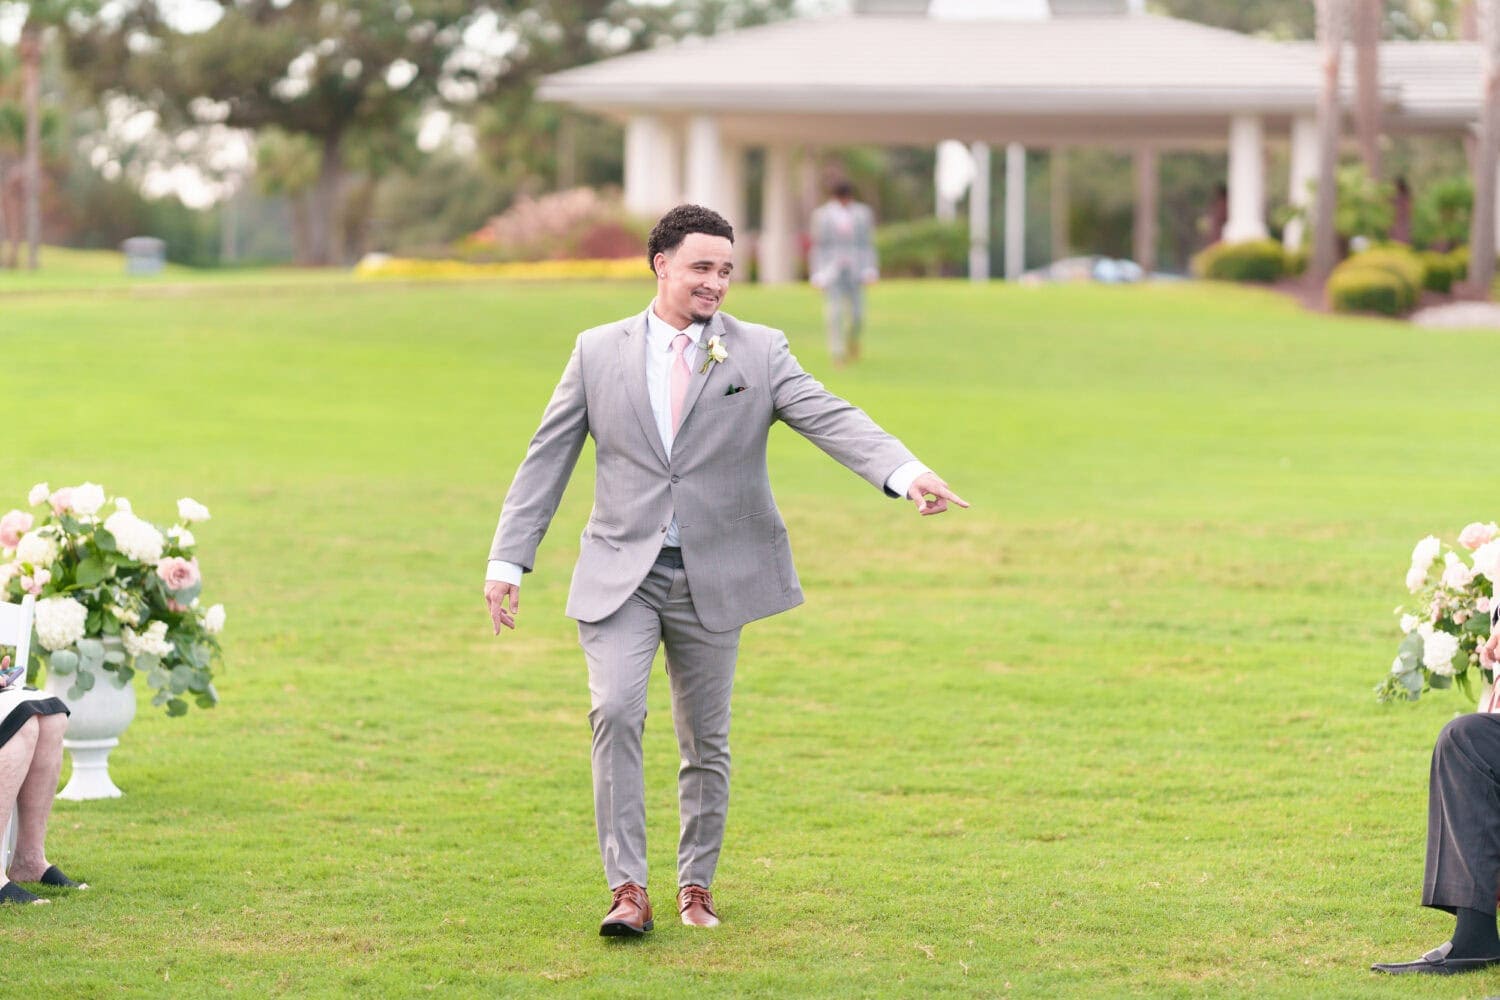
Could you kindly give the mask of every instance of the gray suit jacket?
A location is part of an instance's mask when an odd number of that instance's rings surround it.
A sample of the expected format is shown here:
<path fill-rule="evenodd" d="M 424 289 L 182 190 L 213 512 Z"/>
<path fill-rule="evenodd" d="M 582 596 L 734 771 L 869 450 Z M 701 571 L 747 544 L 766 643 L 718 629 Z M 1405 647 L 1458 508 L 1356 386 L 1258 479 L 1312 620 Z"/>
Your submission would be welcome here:
<path fill-rule="evenodd" d="M 851 202 L 848 208 L 853 224 L 852 231 L 845 231 L 834 220 L 845 211 L 836 201 L 828 201 L 814 211 L 811 221 L 811 245 L 809 255 L 809 275 L 813 283 L 826 287 L 837 283 L 858 284 L 867 277 L 873 278 L 879 268 L 874 243 L 874 217 L 871 209 L 863 203 Z"/>
<path fill-rule="evenodd" d="M 699 345 L 718 334 L 729 357 L 700 374 L 696 364 L 669 461 L 651 411 L 646 378 L 646 313 L 582 332 L 505 499 L 489 558 L 514 563 L 529 571 L 587 436 L 595 440 L 596 470 L 594 506 L 583 535 L 565 613 L 583 622 L 599 621 L 615 612 L 643 581 L 657 557 L 675 511 L 683 557 L 698 617 L 709 631 L 727 631 L 803 602 L 784 523 L 773 500 L 766 467 L 767 432 L 778 418 L 877 488 L 914 455 L 860 410 L 831 393 L 798 365 L 782 332 L 719 313 L 706 325 Z"/>

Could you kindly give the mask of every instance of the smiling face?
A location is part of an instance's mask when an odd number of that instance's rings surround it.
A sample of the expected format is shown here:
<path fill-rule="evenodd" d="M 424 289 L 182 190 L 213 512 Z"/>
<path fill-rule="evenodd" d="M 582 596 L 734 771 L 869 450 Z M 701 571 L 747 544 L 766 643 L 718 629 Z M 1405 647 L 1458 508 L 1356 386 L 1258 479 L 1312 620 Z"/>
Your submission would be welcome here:
<path fill-rule="evenodd" d="M 675 249 L 655 254 L 652 262 L 658 276 L 657 314 L 677 329 L 682 329 L 690 324 L 707 322 L 719 309 L 727 292 L 733 267 L 733 244 L 728 238 L 700 233 L 689 233 Z"/>

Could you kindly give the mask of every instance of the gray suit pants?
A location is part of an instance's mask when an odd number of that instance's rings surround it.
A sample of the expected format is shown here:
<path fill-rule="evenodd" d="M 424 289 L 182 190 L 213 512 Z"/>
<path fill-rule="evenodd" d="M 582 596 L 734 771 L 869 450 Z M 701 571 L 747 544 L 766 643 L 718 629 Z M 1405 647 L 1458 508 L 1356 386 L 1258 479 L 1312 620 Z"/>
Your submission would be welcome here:
<path fill-rule="evenodd" d="M 646 837 L 642 744 L 649 677 L 658 645 L 665 645 L 674 723 L 680 751 L 678 885 L 711 885 L 721 847 L 728 807 L 730 698 L 741 629 L 712 633 L 702 626 L 695 611 L 685 571 L 658 560 L 635 593 L 613 614 L 597 623 L 579 623 L 580 643 L 587 659 L 591 697 L 592 761 L 597 833 L 606 876 L 611 889 L 627 882 L 647 884 Z"/>
<path fill-rule="evenodd" d="M 843 362 L 851 350 L 858 351 L 864 316 L 864 287 L 858 277 L 850 272 L 841 272 L 824 288 L 828 348 L 830 356 L 834 361 Z"/>
<path fill-rule="evenodd" d="M 1457 907 L 1495 913 L 1497 889 L 1500 885 L 1500 715 L 1475 713 L 1457 717 L 1441 731 L 1434 749 L 1430 776 L 1428 833 L 1422 905 L 1453 912 Z"/>

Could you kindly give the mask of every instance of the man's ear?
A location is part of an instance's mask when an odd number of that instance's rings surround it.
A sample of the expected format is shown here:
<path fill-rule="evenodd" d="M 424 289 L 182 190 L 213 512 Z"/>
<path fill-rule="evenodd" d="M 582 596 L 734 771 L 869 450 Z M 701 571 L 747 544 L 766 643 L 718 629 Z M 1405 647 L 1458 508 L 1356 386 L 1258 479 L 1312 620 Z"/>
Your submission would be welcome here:
<path fill-rule="evenodd" d="M 656 274 L 660 278 L 665 277 L 667 258 L 664 253 L 658 252 L 653 258 L 652 263 L 652 267 Z"/>

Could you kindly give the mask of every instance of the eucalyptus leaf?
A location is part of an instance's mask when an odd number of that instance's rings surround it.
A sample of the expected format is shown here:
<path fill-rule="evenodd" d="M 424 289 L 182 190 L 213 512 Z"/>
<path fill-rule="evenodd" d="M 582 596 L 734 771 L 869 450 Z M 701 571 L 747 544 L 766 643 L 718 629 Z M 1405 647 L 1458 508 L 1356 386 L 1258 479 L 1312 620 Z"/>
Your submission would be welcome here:
<path fill-rule="evenodd" d="M 80 657 L 81 664 L 84 669 L 97 669 L 103 664 L 105 657 L 105 652 L 103 644 L 100 640 L 89 638 L 80 638 L 75 645 Z"/>
<path fill-rule="evenodd" d="M 127 665 L 121 665 L 116 668 L 115 672 L 122 680 L 122 685 L 131 681 L 136 673 L 134 669 Z"/>
<path fill-rule="evenodd" d="M 147 678 L 147 683 L 154 689 L 160 690 L 166 688 L 170 680 L 170 676 L 167 671 L 158 666 L 150 669 Z"/>
<path fill-rule="evenodd" d="M 65 649 L 52 652 L 48 658 L 48 670 L 60 676 L 65 676 L 72 673 L 77 669 L 79 662 L 78 654 L 70 650 Z"/>
<path fill-rule="evenodd" d="M 126 658 L 123 651 L 115 650 L 110 650 L 104 653 L 104 662 L 111 665 L 120 666 L 124 664 Z"/>
<path fill-rule="evenodd" d="M 1423 642 L 1421 636 L 1418 632 L 1414 631 L 1407 634 L 1398 648 L 1397 658 L 1406 670 L 1416 670 L 1420 664 Z"/>
<path fill-rule="evenodd" d="M 101 582 L 105 577 L 105 567 L 103 562 L 98 556 L 90 555 L 78 564 L 75 574 L 75 582 L 82 587 L 91 587 Z"/>
<path fill-rule="evenodd" d="M 1397 679 L 1410 694 L 1412 700 L 1416 700 L 1423 688 L 1423 683 L 1421 672 L 1416 669 L 1397 675 Z"/>
<path fill-rule="evenodd" d="M 188 587 L 173 592 L 172 596 L 179 604 L 186 605 L 190 605 L 192 601 L 198 597 L 201 592 L 202 587 L 201 581 Z"/>
<path fill-rule="evenodd" d="M 81 699 L 84 695 L 85 691 L 75 683 L 74 685 L 70 687 L 67 693 L 67 699 L 74 701 Z"/>
<path fill-rule="evenodd" d="M 151 701 L 152 707 L 159 707 L 165 704 L 171 696 L 166 690 L 161 690 L 156 692 Z"/>
<path fill-rule="evenodd" d="M 139 670 L 150 671 L 156 668 L 160 663 L 160 657 L 153 653 L 142 653 L 135 658 L 134 666 Z"/>
<path fill-rule="evenodd" d="M 94 674 L 81 671 L 77 673 L 75 680 L 75 686 L 86 692 L 90 690 L 95 686 L 96 678 Z"/>
<path fill-rule="evenodd" d="M 1428 681 L 1428 686 L 1435 690 L 1441 690 L 1453 687 L 1453 677 L 1433 672 L 1429 674 Z"/>
<path fill-rule="evenodd" d="M 186 702 L 180 698 L 172 698 L 167 703 L 168 716 L 175 717 L 185 715 L 188 710 L 188 706 Z"/>

